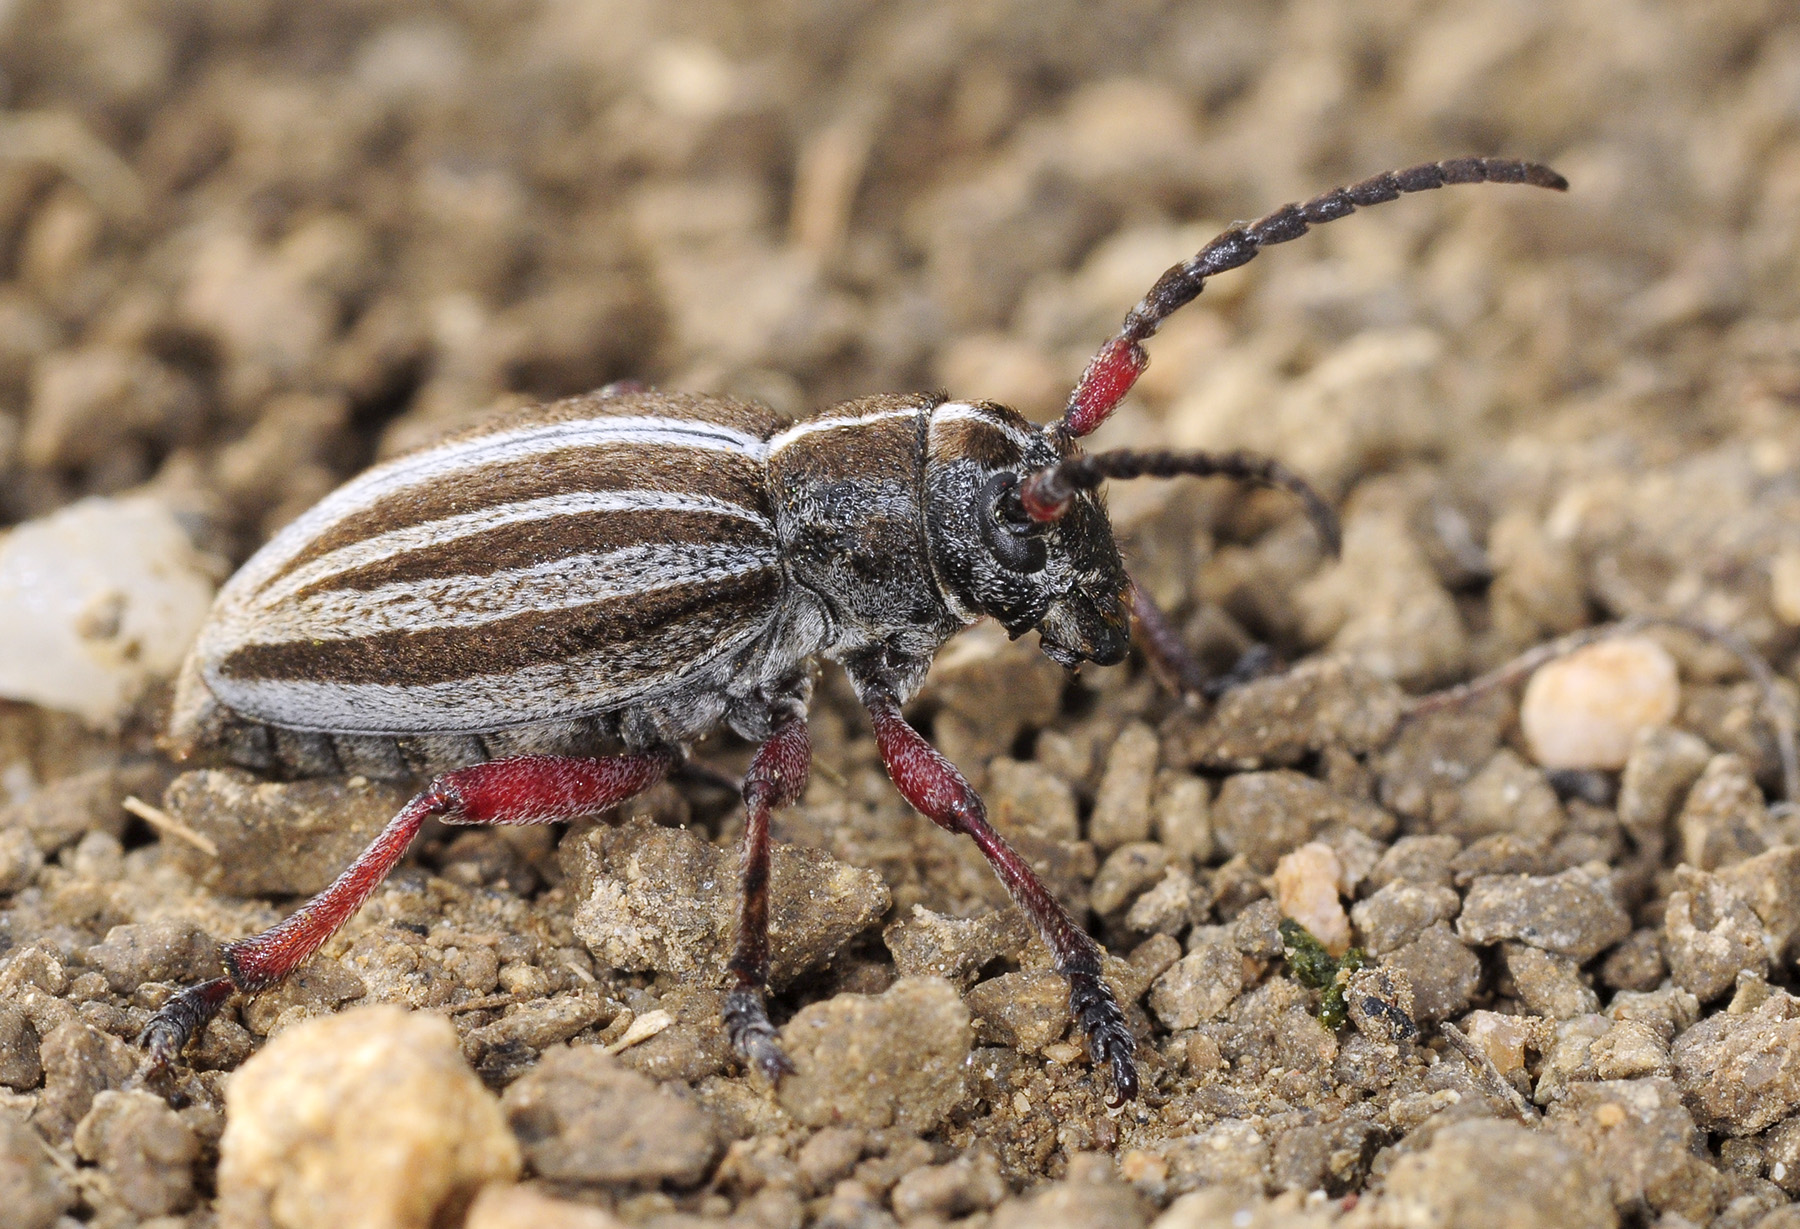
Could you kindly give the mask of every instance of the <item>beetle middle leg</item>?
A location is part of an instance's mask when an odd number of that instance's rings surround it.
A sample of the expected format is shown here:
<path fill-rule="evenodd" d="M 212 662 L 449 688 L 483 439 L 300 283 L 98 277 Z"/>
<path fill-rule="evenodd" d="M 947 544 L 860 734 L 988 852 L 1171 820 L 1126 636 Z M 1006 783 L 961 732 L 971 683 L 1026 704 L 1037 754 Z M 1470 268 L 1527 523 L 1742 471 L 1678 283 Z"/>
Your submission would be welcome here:
<path fill-rule="evenodd" d="M 734 954 L 728 967 L 734 984 L 725 997 L 724 1021 L 732 1047 L 744 1061 L 757 1067 L 772 1082 L 793 1071 L 792 1064 L 781 1050 L 767 1012 L 766 994 L 769 972 L 768 902 L 771 856 L 769 822 L 772 811 L 795 801 L 804 791 L 810 773 L 811 747 L 804 711 L 787 714 L 757 751 L 742 786 L 747 818 L 741 847 L 739 927 Z"/>
<path fill-rule="evenodd" d="M 601 758 L 524 755 L 463 768 L 438 776 L 394 817 L 364 852 L 327 887 L 278 924 L 257 935 L 224 945 L 222 956 L 228 974 L 180 991 L 155 1013 L 139 1037 L 152 1071 L 166 1067 L 234 992 L 253 993 L 275 986 L 315 953 L 357 911 L 398 862 L 427 817 L 453 824 L 538 824 L 574 818 L 616 806 L 664 778 L 680 758 L 673 749 L 656 750 Z"/>
<path fill-rule="evenodd" d="M 1056 969 L 1070 982 L 1070 1012 L 1085 1035 L 1095 1065 L 1110 1065 L 1116 1104 L 1136 1097 L 1138 1082 L 1134 1060 L 1135 1042 L 1114 995 L 1101 978 L 1101 950 L 1092 937 L 1079 927 L 1021 856 L 988 822 L 981 798 L 958 770 L 905 720 L 894 697 L 880 686 L 863 686 L 860 696 L 870 713 L 881 758 L 894 785 L 913 807 L 944 829 L 972 837 L 1011 896 L 1033 922 L 1054 959 Z"/>

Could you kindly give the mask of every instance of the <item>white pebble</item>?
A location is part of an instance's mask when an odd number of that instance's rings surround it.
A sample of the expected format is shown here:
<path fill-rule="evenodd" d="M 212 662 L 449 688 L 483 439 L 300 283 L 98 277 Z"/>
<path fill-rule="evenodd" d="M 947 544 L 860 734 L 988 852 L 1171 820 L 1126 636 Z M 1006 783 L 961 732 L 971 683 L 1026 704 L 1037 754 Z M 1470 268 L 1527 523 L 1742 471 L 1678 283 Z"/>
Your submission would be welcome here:
<path fill-rule="evenodd" d="M 1679 686 L 1676 662 L 1658 643 L 1645 637 L 1626 637 L 1597 642 L 1541 667 L 1531 678 L 1524 695 L 1520 722 L 1533 759 L 1544 769 L 1618 769 L 1624 766 L 1636 734 L 1643 729 L 1666 725 L 1678 712 Z"/>
<path fill-rule="evenodd" d="M 1342 867 L 1335 850 L 1321 842 L 1311 842 L 1292 851 L 1280 859 L 1274 871 L 1277 901 L 1284 916 L 1299 922 L 1333 955 L 1342 955 L 1350 945 L 1350 925 L 1339 897 L 1339 884 L 1342 877 Z"/>
<path fill-rule="evenodd" d="M 210 607 L 214 589 L 212 570 L 166 506 L 150 497 L 84 500 L 0 536 L 0 696 L 72 712 L 99 726 L 116 726 L 152 679 L 172 676 Z"/>
<path fill-rule="evenodd" d="M 514 1179 L 521 1166 L 520 1150 L 497 1101 L 463 1060 L 455 1031 L 444 1017 L 378 1004 L 303 1022 L 281 1032 L 231 1076 L 226 1088 L 226 1121 L 218 1173 L 219 1219 L 225 1225 L 278 1225 L 288 1229 L 422 1229 L 447 1222 L 486 1182 Z"/>

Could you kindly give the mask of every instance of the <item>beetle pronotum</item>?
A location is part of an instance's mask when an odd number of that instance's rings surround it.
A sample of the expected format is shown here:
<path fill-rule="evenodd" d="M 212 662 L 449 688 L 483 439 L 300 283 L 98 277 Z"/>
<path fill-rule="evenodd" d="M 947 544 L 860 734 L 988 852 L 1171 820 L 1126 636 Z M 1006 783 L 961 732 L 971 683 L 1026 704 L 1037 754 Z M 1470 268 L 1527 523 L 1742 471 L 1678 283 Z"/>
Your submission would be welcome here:
<path fill-rule="evenodd" d="M 864 397 L 795 424 L 760 406 L 720 398 L 616 388 L 511 413 L 362 473 L 277 534 L 224 587 L 179 680 L 170 740 L 185 755 L 209 748 L 250 767 L 404 777 L 442 769 L 336 881 L 272 929 L 224 946 L 225 975 L 181 991 L 156 1012 L 140 1038 L 154 1066 L 166 1065 L 232 994 L 273 987 L 313 954 L 373 892 L 429 816 L 451 824 L 536 824 L 603 811 L 648 788 L 680 764 L 691 741 L 723 724 L 759 745 L 745 779 L 739 927 L 723 1021 L 736 1053 L 775 1080 L 790 1069 L 767 1014 L 769 814 L 803 793 L 811 763 L 806 721 L 813 657 L 841 662 L 870 715 L 883 765 L 906 801 L 944 828 L 972 837 L 1051 951 L 1095 1065 L 1109 1067 L 1116 1100 L 1137 1095 L 1133 1036 L 1101 973 L 1101 950 L 987 820 L 979 795 L 901 715 L 939 647 L 960 628 L 990 616 L 1016 636 L 1035 628 L 1043 651 L 1063 666 L 1123 660 L 1134 616 L 1166 675 L 1196 675 L 1163 616 L 1126 574 L 1096 489 L 1105 478 L 1222 474 L 1293 490 L 1334 546 L 1336 519 L 1309 486 L 1274 460 L 1245 454 L 1080 452 L 1077 442 L 1104 422 L 1148 363 L 1143 343 L 1212 276 L 1325 222 L 1409 192 L 1483 181 L 1566 188 L 1554 170 L 1515 160 L 1464 158 L 1385 173 L 1231 228 L 1161 277 L 1087 366 L 1059 422 L 1040 429 L 1004 406 L 921 395 Z"/>

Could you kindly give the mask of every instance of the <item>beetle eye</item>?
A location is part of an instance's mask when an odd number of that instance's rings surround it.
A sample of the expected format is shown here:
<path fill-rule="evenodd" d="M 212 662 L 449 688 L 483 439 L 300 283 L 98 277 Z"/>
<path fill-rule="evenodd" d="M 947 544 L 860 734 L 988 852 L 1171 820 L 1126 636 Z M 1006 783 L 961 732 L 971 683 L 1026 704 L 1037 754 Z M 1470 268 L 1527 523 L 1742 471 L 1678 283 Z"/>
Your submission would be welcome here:
<path fill-rule="evenodd" d="M 1002 566 L 1013 572 L 1025 574 L 1036 573 L 1046 566 L 1048 549 L 1042 537 L 1049 526 L 1032 521 L 1025 511 L 1018 494 L 1019 477 L 1009 470 L 992 474 L 975 493 L 975 519 L 982 539 Z"/>

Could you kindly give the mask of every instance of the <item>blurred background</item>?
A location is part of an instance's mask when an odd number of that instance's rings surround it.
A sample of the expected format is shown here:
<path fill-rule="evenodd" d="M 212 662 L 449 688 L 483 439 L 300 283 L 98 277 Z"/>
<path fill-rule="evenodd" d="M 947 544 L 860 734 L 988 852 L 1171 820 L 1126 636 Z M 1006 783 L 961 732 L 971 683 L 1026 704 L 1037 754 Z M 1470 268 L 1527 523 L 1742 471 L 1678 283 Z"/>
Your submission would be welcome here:
<path fill-rule="evenodd" d="M 1456 188 L 1339 223 L 1217 281 L 1158 337 L 1141 390 L 1099 441 L 1266 448 L 1351 503 L 1351 549 L 1438 592 L 1398 642 L 1370 650 L 1385 671 L 1412 683 L 1440 682 L 1591 617 L 1652 609 L 1708 616 L 1785 655 L 1800 617 L 1800 426 L 1800 19 L 1780 0 L 1402 0 L 1380 5 L 1209 0 L 708 3 L 703 0 L 321 0 L 8 0 L 0 25 L 0 521 L 36 518 L 80 497 L 154 484 L 210 549 L 232 561 L 357 468 L 508 401 L 579 393 L 614 378 L 754 396 L 798 415 L 859 393 L 939 387 L 1049 416 L 1092 351 L 1156 274 L 1229 222 L 1391 166 L 1474 152 L 1549 160 L 1575 184 L 1567 198 L 1523 188 Z M 1115 499 L 1164 600 L 1218 599 L 1252 635 L 1356 649 L 1344 594 L 1294 604 L 1286 581 L 1312 568 L 1303 528 L 1262 541 L 1256 501 L 1221 504 L 1180 483 Z M 1197 532 L 1226 547 L 1193 560 Z"/>

